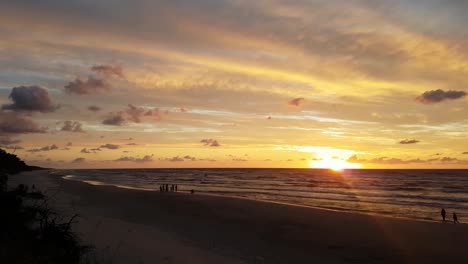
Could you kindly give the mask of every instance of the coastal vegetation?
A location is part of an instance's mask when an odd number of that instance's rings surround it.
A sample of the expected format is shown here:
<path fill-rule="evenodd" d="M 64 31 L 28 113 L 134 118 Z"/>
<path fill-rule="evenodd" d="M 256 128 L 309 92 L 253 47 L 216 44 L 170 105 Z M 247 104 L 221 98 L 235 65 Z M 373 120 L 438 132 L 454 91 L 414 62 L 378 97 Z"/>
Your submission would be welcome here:
<path fill-rule="evenodd" d="M 49 206 L 48 199 L 44 194 L 27 185 L 21 184 L 13 188 L 8 185 L 8 177 L 13 174 L 25 171 L 34 170 L 42 168 L 29 166 L 15 155 L 0 149 L 0 208 L 1 212 L 0 223 L 0 263 L 84 263 L 87 255 L 92 247 L 82 245 L 77 236 L 71 228 L 76 219 L 76 215 L 66 219 L 59 213 Z"/>

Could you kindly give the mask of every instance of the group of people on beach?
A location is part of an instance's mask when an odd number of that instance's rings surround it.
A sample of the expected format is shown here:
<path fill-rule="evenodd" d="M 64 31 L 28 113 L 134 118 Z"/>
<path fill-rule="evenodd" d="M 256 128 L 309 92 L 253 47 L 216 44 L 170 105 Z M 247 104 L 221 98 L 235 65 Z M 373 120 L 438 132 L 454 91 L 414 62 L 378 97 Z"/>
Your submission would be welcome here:
<path fill-rule="evenodd" d="M 170 184 L 172 185 L 167 184 L 164 184 L 160 185 L 160 192 L 177 192 L 178 190 L 178 185 L 176 184 Z"/>
<path fill-rule="evenodd" d="M 441 214 L 443 222 L 447 221 L 446 220 L 446 212 L 444 208 L 441 209 Z M 459 223 L 457 214 L 454 211 L 453 213 L 453 220 L 454 224 Z"/>

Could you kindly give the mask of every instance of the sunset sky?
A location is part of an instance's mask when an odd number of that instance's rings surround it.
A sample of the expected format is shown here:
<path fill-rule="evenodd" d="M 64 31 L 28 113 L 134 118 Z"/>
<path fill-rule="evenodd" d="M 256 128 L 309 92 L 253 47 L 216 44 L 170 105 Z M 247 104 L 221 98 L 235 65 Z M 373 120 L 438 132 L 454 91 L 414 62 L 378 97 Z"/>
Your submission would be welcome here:
<path fill-rule="evenodd" d="M 468 168 L 468 29 L 467 25 L 468 1 L 462 0 L 256 0 L 66 0 L 15 0 L 0 2 L 0 147 L 12 152 L 34 165 L 61 168 L 171 167 L 337 167 L 389 168 Z"/>

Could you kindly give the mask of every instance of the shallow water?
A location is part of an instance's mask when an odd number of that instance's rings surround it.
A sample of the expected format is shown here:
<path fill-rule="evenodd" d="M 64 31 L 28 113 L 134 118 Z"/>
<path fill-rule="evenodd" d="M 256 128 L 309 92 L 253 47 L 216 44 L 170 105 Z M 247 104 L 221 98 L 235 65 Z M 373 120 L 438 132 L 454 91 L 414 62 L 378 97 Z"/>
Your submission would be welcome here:
<path fill-rule="evenodd" d="M 159 191 L 159 184 L 178 184 L 179 191 L 188 191 L 193 189 L 198 193 L 205 193 L 310 206 L 344 211 L 388 215 L 392 216 L 430 220 L 440 220 L 440 208 L 446 208 L 450 220 L 453 211 L 457 212 L 459 219 L 463 223 L 464 216 L 468 217 L 468 170 L 347 170 L 340 172 L 317 169 L 110 169 L 106 170 L 64 170 L 54 172 L 72 180 L 85 181 L 91 184 L 117 186 L 123 188 L 129 188 Z"/>

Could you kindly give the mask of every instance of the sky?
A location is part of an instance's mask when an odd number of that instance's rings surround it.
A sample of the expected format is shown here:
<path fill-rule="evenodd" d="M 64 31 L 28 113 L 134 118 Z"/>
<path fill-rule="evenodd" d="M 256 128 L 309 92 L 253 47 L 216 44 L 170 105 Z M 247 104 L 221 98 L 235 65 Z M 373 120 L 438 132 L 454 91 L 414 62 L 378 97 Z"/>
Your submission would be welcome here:
<path fill-rule="evenodd" d="M 468 2 L 463 0 L 256 0 L 79 0 L 10 1 L 0 0 L 0 147 L 16 154 L 30 164 L 58 168 L 254 167 L 343 168 L 468 168 L 468 110 L 466 93 L 468 89 L 468 29 L 465 25 Z"/>

